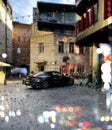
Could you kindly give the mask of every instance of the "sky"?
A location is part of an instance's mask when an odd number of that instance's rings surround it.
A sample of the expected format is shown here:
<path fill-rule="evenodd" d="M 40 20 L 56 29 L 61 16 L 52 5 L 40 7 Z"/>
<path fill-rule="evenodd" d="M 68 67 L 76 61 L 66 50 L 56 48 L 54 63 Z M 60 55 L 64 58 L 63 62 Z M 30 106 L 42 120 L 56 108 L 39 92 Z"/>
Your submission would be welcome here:
<path fill-rule="evenodd" d="M 36 7 L 37 3 L 38 0 L 17 0 L 19 1 L 15 0 L 8 0 L 12 8 L 13 14 L 12 12 L 14 21 L 18 21 L 24 23 L 28 23 L 28 24 L 32 23 L 32 18 L 33 20 L 32 16 L 33 12 L 33 7 Z M 69 4 L 74 4 L 74 1 L 76 0 L 40 0 L 38 1 L 50 2 L 54 3 Z"/>

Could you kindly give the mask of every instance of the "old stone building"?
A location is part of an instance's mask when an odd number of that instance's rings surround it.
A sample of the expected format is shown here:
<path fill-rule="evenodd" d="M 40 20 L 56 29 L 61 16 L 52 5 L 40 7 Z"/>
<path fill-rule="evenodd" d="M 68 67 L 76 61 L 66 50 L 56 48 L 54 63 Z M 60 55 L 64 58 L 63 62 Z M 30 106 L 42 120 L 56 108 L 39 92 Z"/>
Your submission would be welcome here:
<path fill-rule="evenodd" d="M 81 48 L 74 44 L 74 37 L 56 34 L 52 32 L 50 32 L 38 31 L 37 28 L 36 24 L 33 24 L 32 29 L 32 33 L 30 41 L 30 72 L 35 72 L 46 70 L 54 70 L 69 74 L 69 75 L 75 73 L 83 73 L 87 70 L 85 69 L 87 66 L 85 60 L 85 48 Z"/>
<path fill-rule="evenodd" d="M 77 19 L 78 15 L 76 17 L 74 10 L 75 10 L 75 6 L 73 5 L 63 4 L 44 2 L 37 2 L 37 8 L 34 8 L 33 11 L 34 22 L 37 22 L 37 27 L 35 23 L 33 26 L 31 38 L 31 47 L 30 60 L 31 58 L 30 65 L 30 69 L 31 73 L 32 71 L 36 72 L 44 70 L 55 70 L 59 71 L 63 73 L 66 73 L 70 75 L 74 73 L 84 73 L 86 70 L 86 62 L 84 61 L 85 57 L 85 48 L 80 47 L 75 44 L 74 35 L 73 37 L 74 31 L 74 22 Z"/>
<path fill-rule="evenodd" d="M 72 5 L 69 9 L 67 6 L 67 9 L 65 4 L 57 6 L 57 4 L 51 3 L 44 3 L 38 2 L 37 5 L 37 23 L 38 29 L 42 31 L 50 31 L 59 34 L 65 33 L 65 36 L 69 35 L 73 36 L 74 38 L 74 43 L 80 47 L 78 48 L 84 48 L 81 50 L 85 50 L 85 54 L 80 57 L 85 57 L 82 59 L 85 59 L 86 65 L 84 65 L 84 72 L 90 75 L 91 75 L 91 81 L 95 82 L 94 81 L 94 79 L 97 72 L 98 79 L 97 77 L 97 79 L 99 84 L 101 84 L 101 66 L 104 61 L 104 57 L 103 53 L 98 55 L 97 50 L 103 45 L 109 45 L 110 51 L 109 55 L 111 55 L 112 51 L 112 5 L 112 1 L 110 0 L 87 0 L 85 4 L 85 0 L 76 0 L 74 5 Z M 70 25 L 71 23 L 69 22 L 74 21 L 74 24 L 72 22 L 72 26 L 74 25 L 74 28 L 70 28 L 68 29 L 66 22 Z M 70 18 L 70 13 L 74 14 L 71 21 Z M 59 12 L 60 13 L 60 18 L 56 16 L 59 16 L 57 12 Z M 45 5 L 50 8 L 44 8 Z M 72 34 L 71 32 L 74 32 L 74 35 L 70 35 Z M 68 15 L 69 12 L 69 17 L 64 17 Z M 78 58 L 77 62 L 81 60 L 79 59 Z M 61 13 L 65 14 L 61 16 Z M 77 59 L 77 58 L 75 54 L 75 59 Z M 63 22 L 63 17 L 65 21 Z M 80 56 L 80 52 L 79 54 L 77 56 Z M 63 9 L 65 10 L 67 11 L 63 11 Z"/>
<path fill-rule="evenodd" d="M 9 2 L 5 0 L 0 0 L 0 61 L 4 61 L 10 63 L 12 63 L 12 9 Z M 2 57 L 2 53 L 3 55 L 4 53 L 8 56 L 7 57 L 6 59 Z"/>

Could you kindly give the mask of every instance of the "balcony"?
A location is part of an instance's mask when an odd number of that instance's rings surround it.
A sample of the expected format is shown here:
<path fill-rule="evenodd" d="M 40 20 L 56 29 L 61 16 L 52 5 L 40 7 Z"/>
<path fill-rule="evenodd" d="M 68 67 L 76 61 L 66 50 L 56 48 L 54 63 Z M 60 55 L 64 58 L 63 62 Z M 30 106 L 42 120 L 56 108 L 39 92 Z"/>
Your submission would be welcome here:
<path fill-rule="evenodd" d="M 51 31 L 55 33 L 68 34 L 73 35 L 74 33 L 74 28 L 75 12 L 75 5 L 58 4 L 56 3 L 39 2 L 37 2 L 37 3 L 37 7 L 38 11 L 37 18 L 37 25 L 39 30 L 42 31 Z"/>
<path fill-rule="evenodd" d="M 37 22 L 38 26 L 38 29 L 42 31 L 49 31 L 59 34 L 66 34 L 73 35 L 74 33 L 74 26 L 73 25 L 69 25 L 65 24 L 67 25 L 63 24 L 59 24 L 55 22 L 47 22 L 43 21 L 39 21 Z"/>

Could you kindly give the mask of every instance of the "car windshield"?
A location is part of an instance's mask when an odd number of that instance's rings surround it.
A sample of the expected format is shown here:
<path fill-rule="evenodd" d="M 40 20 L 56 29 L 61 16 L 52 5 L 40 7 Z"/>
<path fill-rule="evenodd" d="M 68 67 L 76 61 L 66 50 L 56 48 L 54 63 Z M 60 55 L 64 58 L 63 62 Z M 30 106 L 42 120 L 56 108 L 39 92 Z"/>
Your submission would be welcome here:
<path fill-rule="evenodd" d="M 53 76 L 62 76 L 62 74 L 58 72 L 54 72 L 56 71 L 52 72 Z"/>
<path fill-rule="evenodd" d="M 45 75 L 45 72 L 39 72 L 33 75 L 35 77 Z"/>

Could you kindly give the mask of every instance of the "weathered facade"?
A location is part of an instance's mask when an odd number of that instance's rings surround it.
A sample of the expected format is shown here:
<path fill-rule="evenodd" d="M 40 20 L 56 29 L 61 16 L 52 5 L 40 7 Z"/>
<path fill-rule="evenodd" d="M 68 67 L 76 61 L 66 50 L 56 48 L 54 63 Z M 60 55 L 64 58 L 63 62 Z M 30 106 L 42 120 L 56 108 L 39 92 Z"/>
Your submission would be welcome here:
<path fill-rule="evenodd" d="M 86 62 L 85 61 L 85 52 L 86 52 L 85 48 L 80 48 L 76 45 L 74 43 L 74 37 L 68 36 L 70 37 L 66 37 L 65 35 L 54 34 L 56 33 L 50 32 L 39 31 L 35 28 L 37 27 L 36 24 L 33 24 L 32 29 L 32 33 L 30 41 L 30 72 L 36 72 L 46 70 L 54 70 L 59 71 L 63 73 L 66 73 L 70 75 L 80 73 L 85 73 L 87 66 Z"/>
<path fill-rule="evenodd" d="M 6 61 L 4 62 L 12 63 L 12 9 L 8 1 L 0 0 L 0 61 Z M 2 54 L 3 54 L 5 53 L 7 56 L 7 57 L 5 60 L 2 56 Z"/>
<path fill-rule="evenodd" d="M 30 60 L 31 58 L 30 67 L 30 71 L 34 71 L 35 72 L 43 70 L 55 70 L 63 72 L 61 73 L 66 73 L 70 75 L 74 74 L 75 75 L 84 75 L 88 73 L 89 73 L 88 66 L 89 60 L 87 56 L 89 55 L 89 49 L 81 46 L 77 46 L 74 41 L 75 41 L 74 32 L 75 28 L 74 27 L 74 22 L 75 20 L 76 22 L 79 17 L 75 12 L 75 5 L 60 4 L 54 3 L 41 2 L 37 2 L 37 12 L 35 8 L 34 13 L 34 19 L 36 16 L 37 24 L 37 28 L 33 30 L 40 30 L 35 32 L 33 31 L 32 30 L 33 34 L 31 37 L 31 54 Z M 39 51 L 40 47 L 39 46 L 40 42 L 42 46 L 42 42 L 44 50 L 43 53 L 39 53 Z M 37 52 L 35 56 L 32 52 Z M 32 51 L 36 49 L 38 51 Z M 37 61 L 35 60 L 37 57 Z M 46 8 L 43 7 L 47 6 L 46 7 Z M 35 47 L 32 46 L 36 45 L 35 46 Z M 35 41 L 34 39 L 35 36 Z"/>
<path fill-rule="evenodd" d="M 13 22 L 13 64 L 15 67 L 18 66 L 29 66 L 30 62 L 30 41 L 31 29 L 31 25 L 29 24 L 21 23 L 17 22 Z"/>

